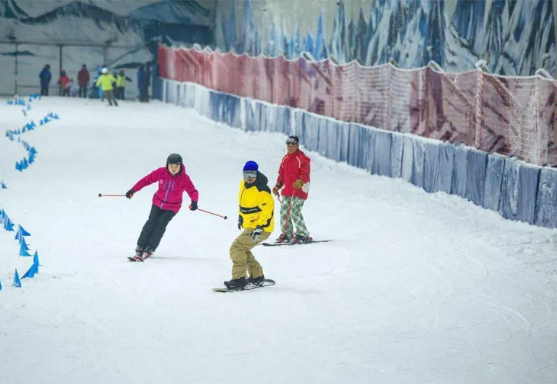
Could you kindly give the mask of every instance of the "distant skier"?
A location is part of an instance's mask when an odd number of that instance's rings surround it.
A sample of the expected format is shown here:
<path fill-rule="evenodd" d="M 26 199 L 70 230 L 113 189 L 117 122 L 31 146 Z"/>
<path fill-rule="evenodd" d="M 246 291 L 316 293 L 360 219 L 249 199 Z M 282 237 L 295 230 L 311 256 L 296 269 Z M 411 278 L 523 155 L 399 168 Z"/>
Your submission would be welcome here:
<path fill-rule="evenodd" d="M 194 212 L 197 208 L 199 194 L 187 173 L 183 164 L 182 157 L 178 154 L 172 154 L 167 157 L 166 167 L 159 168 L 140 180 L 126 193 L 126 197 L 130 199 L 143 188 L 158 181 L 158 189 L 153 197 L 151 210 L 148 219 L 143 228 L 137 242 L 135 261 L 142 261 L 153 254 L 157 248 L 165 232 L 167 225 L 180 210 L 182 203 L 182 196 L 184 191 L 189 195 L 191 202 L 189 209 Z"/>
<path fill-rule="evenodd" d="M 312 240 L 306 227 L 302 213 L 303 206 L 307 198 L 310 184 L 310 160 L 303 152 L 299 150 L 299 140 L 297 136 L 291 136 L 286 140 L 287 148 L 287 153 L 283 158 L 280 165 L 278 176 L 275 186 L 272 193 L 279 197 L 279 190 L 283 189 L 281 193 L 283 197 L 280 210 L 281 226 L 281 234 L 277 240 L 278 243 L 291 242 L 311 242 Z M 294 237 L 294 225 L 296 228 L 296 234 Z"/>
<path fill-rule="evenodd" d="M 115 76 L 117 81 L 116 82 L 116 93 L 115 95 L 117 99 L 121 100 L 125 100 L 125 90 L 126 82 L 132 82 L 132 79 L 127 76 L 126 76 L 124 68 L 120 68 L 117 75 Z"/>
<path fill-rule="evenodd" d="M 50 71 L 50 65 L 47 64 L 42 70 L 39 75 L 40 81 L 41 91 L 41 95 L 46 96 L 48 96 L 49 92 L 49 88 L 50 82 L 52 78 L 52 75 Z"/>
<path fill-rule="evenodd" d="M 101 76 L 97 79 L 96 85 L 102 89 L 103 95 L 109 102 L 109 105 L 112 106 L 114 101 L 115 106 L 119 106 L 114 96 L 114 84 L 116 83 L 116 79 L 111 75 L 109 73 L 107 68 L 103 68 Z"/>
<path fill-rule="evenodd" d="M 63 96 L 70 96 L 70 90 L 68 86 L 71 81 L 70 77 L 69 77 L 64 69 L 62 69 L 59 77 L 57 83 L 60 87 L 60 95 Z"/>
<path fill-rule="evenodd" d="M 79 90 L 79 97 L 83 97 L 83 98 L 87 97 L 87 90 L 90 80 L 90 74 L 87 68 L 86 64 L 83 64 L 82 67 L 78 73 L 77 80 L 78 80 Z"/>
<path fill-rule="evenodd" d="M 239 208 L 238 229 L 243 230 L 241 234 L 235 239 L 230 249 L 230 257 L 233 261 L 232 280 L 223 282 L 228 289 L 242 289 L 249 283 L 258 284 L 265 279 L 262 267 L 252 254 L 251 250 L 270 236 L 274 228 L 274 201 L 268 183 L 267 177 L 258 170 L 258 164 L 253 161 L 248 161 L 243 168 L 243 179 L 240 186 L 239 195 Z M 245 279 L 248 272 L 249 278 Z"/>

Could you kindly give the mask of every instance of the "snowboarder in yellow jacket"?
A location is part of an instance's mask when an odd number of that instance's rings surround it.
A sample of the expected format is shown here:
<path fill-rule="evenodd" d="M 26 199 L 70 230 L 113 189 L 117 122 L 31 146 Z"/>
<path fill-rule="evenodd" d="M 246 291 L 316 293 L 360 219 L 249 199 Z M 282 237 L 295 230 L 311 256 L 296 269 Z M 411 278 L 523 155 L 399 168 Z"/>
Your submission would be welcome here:
<path fill-rule="evenodd" d="M 245 287 L 248 283 L 259 284 L 265 279 L 262 267 L 252 254 L 251 250 L 270 236 L 274 228 L 274 201 L 268 183 L 267 177 L 258 170 L 258 165 L 253 161 L 248 161 L 243 168 L 243 180 L 240 185 L 239 198 L 239 209 L 238 228 L 243 231 L 235 240 L 230 249 L 230 256 L 233 262 L 232 280 L 223 282 L 228 289 L 240 289 Z M 245 278 L 249 272 L 249 279 Z"/>
<path fill-rule="evenodd" d="M 119 106 L 114 96 L 114 84 L 116 83 L 116 79 L 108 73 L 108 68 L 103 68 L 101 74 L 96 83 L 96 85 L 101 87 L 104 96 L 109 102 L 110 106 L 112 106 L 114 101 L 115 106 Z"/>

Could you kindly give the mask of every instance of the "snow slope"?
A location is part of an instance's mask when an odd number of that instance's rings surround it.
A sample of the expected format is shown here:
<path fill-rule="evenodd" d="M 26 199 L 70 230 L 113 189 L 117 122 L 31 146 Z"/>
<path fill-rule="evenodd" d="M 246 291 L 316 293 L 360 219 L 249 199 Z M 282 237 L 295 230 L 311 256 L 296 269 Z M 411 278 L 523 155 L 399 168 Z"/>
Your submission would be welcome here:
<path fill-rule="evenodd" d="M 36 162 L 20 174 L 13 163 L 26 154 L 21 144 L 0 138 L 0 177 L 9 188 L 0 190 L 0 207 L 33 235 L 27 239 L 32 250 L 38 250 L 42 262 L 39 276 L 23 280 L 23 288 L 10 287 L 15 267 L 23 274 L 31 261 L 18 256 L 19 248 L 13 232 L 0 231 L 0 382 L 35 383 L 244 383 L 251 380 L 268 383 L 524 383 L 551 384 L 557 376 L 556 353 L 557 328 L 556 231 L 503 220 L 499 215 L 452 196 L 427 193 L 399 180 L 373 176 L 343 164 L 338 164 L 312 153 L 312 190 L 303 212 L 314 238 L 335 238 L 332 243 L 291 247 L 257 248 L 253 252 L 262 264 L 267 277 L 276 279 L 277 286 L 246 292 L 221 295 L 210 291 L 230 277 L 229 247 L 238 232 L 236 228 L 237 193 L 244 161 L 255 160 L 273 183 L 285 146 L 282 134 L 249 134 L 202 119 L 196 113 L 169 105 L 126 102 L 119 108 L 108 108 L 99 101 L 53 98 L 34 102 L 29 118 L 0 99 L 0 130 L 17 129 L 54 111 L 60 119 L 21 136 L 38 150 Z M 170 152 L 181 152 L 189 173 L 200 192 L 200 208 L 230 216 L 227 221 L 199 212 L 181 211 L 170 224 L 155 258 L 142 264 L 127 262 L 147 215 L 155 186 L 148 187 L 131 198 L 97 198 L 98 193 L 124 194 L 141 176 L 162 165 Z"/>

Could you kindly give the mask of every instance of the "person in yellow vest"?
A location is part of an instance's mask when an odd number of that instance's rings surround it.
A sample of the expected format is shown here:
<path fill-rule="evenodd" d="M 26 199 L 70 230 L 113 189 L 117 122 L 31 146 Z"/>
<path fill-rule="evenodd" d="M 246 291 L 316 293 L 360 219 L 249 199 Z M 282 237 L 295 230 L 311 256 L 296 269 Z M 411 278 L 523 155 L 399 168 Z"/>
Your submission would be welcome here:
<path fill-rule="evenodd" d="M 108 73 L 108 68 L 102 68 L 101 75 L 98 79 L 96 83 L 97 86 L 100 86 L 103 92 L 103 96 L 109 101 L 110 106 L 112 106 L 114 101 L 115 106 L 119 106 L 114 96 L 114 88 L 113 83 L 116 83 L 116 79 Z"/>
<path fill-rule="evenodd" d="M 239 198 L 239 209 L 238 228 L 243 231 L 234 241 L 230 249 L 230 256 L 233 262 L 232 279 L 224 282 L 225 286 L 232 291 L 242 289 L 248 284 L 261 284 L 265 278 L 262 267 L 255 258 L 251 250 L 270 236 L 274 228 L 274 200 L 270 189 L 267 184 L 268 180 L 264 174 L 259 172 L 257 163 L 253 161 L 248 161 L 243 168 L 243 180 L 240 185 Z M 249 279 L 245 278 L 249 272 Z"/>
<path fill-rule="evenodd" d="M 125 89 L 126 81 L 131 82 L 132 82 L 132 79 L 125 75 L 125 72 L 123 68 L 120 68 L 118 73 L 116 77 L 116 90 L 115 95 L 116 99 L 123 100 L 125 100 Z"/>

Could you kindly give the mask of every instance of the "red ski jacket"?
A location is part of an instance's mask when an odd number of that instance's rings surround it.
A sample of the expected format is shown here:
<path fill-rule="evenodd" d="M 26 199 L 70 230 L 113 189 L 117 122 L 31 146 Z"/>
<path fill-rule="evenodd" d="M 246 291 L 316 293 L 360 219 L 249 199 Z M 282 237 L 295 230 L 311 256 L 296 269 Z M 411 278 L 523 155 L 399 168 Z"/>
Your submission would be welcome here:
<path fill-rule="evenodd" d="M 78 73 L 78 84 L 81 86 L 85 86 L 89 84 L 90 79 L 90 75 L 88 70 L 82 68 Z"/>
<path fill-rule="evenodd" d="M 184 190 L 188 194 L 192 201 L 198 201 L 199 194 L 189 176 L 186 174 L 184 165 L 182 164 L 179 174 L 173 175 L 164 167 L 159 168 L 137 182 L 132 188 L 134 193 L 139 191 L 146 186 L 150 185 L 158 181 L 158 189 L 153 197 L 153 204 L 162 209 L 169 210 L 178 213 L 182 204 L 182 197 Z"/>
<path fill-rule="evenodd" d="M 299 197 L 305 200 L 307 199 L 308 195 L 310 179 L 310 160 L 302 151 L 298 150 L 291 154 L 286 154 L 283 158 L 280 164 L 276 186 L 283 187 L 280 195 Z M 298 189 L 294 189 L 293 185 L 296 180 L 301 180 L 303 184 L 303 187 Z"/>

